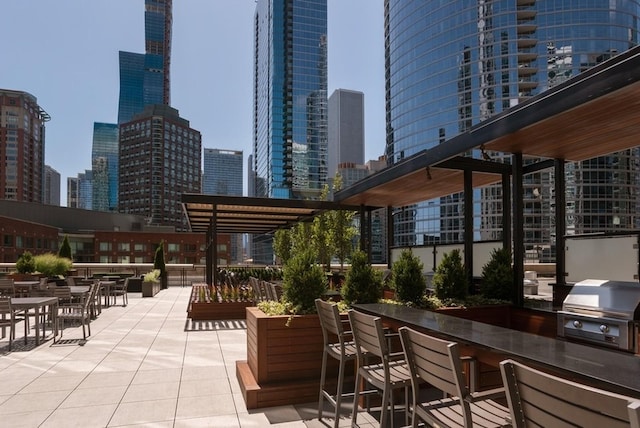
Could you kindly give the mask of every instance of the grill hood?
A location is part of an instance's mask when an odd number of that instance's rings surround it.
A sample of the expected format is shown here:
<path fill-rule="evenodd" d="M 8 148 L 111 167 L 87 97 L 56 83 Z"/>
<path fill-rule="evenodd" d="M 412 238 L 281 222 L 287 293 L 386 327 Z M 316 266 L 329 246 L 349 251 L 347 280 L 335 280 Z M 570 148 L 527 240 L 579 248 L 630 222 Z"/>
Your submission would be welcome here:
<path fill-rule="evenodd" d="M 594 316 L 599 316 L 616 318 L 633 321 L 640 320 L 640 283 L 636 282 L 612 281 L 606 280 L 589 279 L 575 283 L 568 295 L 565 299 L 562 307 L 563 311 L 586 314 Z"/>

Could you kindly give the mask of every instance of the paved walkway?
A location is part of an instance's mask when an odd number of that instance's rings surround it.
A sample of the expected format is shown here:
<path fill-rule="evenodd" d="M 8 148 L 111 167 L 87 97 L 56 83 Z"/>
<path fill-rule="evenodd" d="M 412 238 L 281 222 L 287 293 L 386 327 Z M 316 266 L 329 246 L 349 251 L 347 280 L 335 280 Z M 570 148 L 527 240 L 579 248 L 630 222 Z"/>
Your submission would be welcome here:
<path fill-rule="evenodd" d="M 0 427 L 113 427 L 130 426 L 153 427 L 285 427 L 289 428 L 333 426 L 333 419 L 326 419 L 321 422 L 316 419 L 316 403 L 247 411 L 235 374 L 235 360 L 246 359 L 246 334 L 244 321 L 228 321 L 191 323 L 185 316 L 191 287 L 171 287 L 152 298 L 141 298 L 138 293 L 130 293 L 128 307 L 115 306 L 104 308 L 101 315 L 91 323 L 91 336 L 84 343 L 81 327 L 65 327 L 63 341 L 56 345 L 50 340 L 36 347 L 32 337 L 25 346 L 22 334 L 22 325 L 18 325 L 13 351 L 9 352 L 7 338 L 0 340 Z M 376 420 L 362 412 L 358 420 L 363 427 Z M 350 419 L 343 417 L 340 426 L 350 426 Z"/>

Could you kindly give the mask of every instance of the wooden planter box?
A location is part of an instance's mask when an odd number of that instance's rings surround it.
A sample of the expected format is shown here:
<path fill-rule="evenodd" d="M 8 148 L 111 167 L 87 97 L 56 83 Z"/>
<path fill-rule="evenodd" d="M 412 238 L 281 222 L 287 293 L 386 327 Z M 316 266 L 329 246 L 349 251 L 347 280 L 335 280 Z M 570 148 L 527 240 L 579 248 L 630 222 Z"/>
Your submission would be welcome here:
<path fill-rule="evenodd" d="M 318 399 L 323 347 L 322 331 L 317 315 L 294 316 L 288 328 L 286 324 L 289 316 L 268 316 L 256 307 L 247 307 L 246 312 L 247 336 L 247 361 L 236 361 L 236 374 L 248 409 L 313 402 Z M 337 362 L 329 357 L 327 376 L 327 381 L 337 379 Z"/>
<path fill-rule="evenodd" d="M 188 317 L 194 320 L 215 320 L 238 319 L 244 319 L 246 314 L 246 307 L 256 306 L 254 302 L 221 302 L 223 303 L 205 302 L 203 303 L 195 302 L 190 305 L 188 313 Z"/>
<path fill-rule="evenodd" d="M 161 285 L 160 282 L 144 282 L 143 280 L 141 288 L 142 292 L 142 297 L 154 297 L 160 290 Z"/>

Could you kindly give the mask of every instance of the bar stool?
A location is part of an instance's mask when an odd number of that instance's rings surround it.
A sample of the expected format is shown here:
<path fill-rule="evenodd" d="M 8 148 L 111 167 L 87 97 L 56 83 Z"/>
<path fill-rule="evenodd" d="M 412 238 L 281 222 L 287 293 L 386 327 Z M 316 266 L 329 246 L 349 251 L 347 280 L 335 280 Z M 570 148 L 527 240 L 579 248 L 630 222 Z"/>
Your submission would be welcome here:
<path fill-rule="evenodd" d="M 382 398 L 380 422 L 380 427 L 394 426 L 394 390 L 405 389 L 405 424 L 408 425 L 408 412 L 409 390 L 411 386 L 411 376 L 406 363 L 403 352 L 391 352 L 390 341 L 392 335 L 397 337 L 397 333 L 385 334 L 381 318 L 368 315 L 350 309 L 348 313 L 356 347 L 358 367 L 356 376 L 352 420 L 352 427 L 357 426 L 357 416 L 362 379 L 382 393 Z M 365 362 L 365 357 L 370 358 L 377 357 L 380 362 L 370 363 Z M 387 423 L 387 413 L 390 413 L 390 423 Z"/>
<path fill-rule="evenodd" d="M 323 406 L 324 398 L 335 408 L 334 419 L 334 428 L 338 427 L 339 422 L 342 398 L 346 396 L 353 396 L 353 394 L 343 394 L 343 387 L 346 364 L 351 361 L 355 361 L 357 357 L 357 353 L 354 342 L 350 340 L 352 336 L 351 331 L 345 331 L 343 327 L 343 322 L 340 317 L 337 304 L 326 302 L 320 299 L 316 299 L 315 302 L 322 330 L 324 342 L 318 408 L 318 420 L 322 420 Z M 326 374 L 328 355 L 339 362 L 339 366 L 337 388 L 335 396 L 326 390 Z M 337 342 L 332 341 L 337 337 Z"/>

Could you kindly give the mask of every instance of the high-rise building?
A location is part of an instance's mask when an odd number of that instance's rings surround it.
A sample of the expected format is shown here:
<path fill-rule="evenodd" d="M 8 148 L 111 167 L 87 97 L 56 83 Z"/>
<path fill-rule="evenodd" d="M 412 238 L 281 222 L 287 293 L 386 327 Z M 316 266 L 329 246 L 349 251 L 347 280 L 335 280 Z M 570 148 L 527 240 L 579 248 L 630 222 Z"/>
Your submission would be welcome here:
<path fill-rule="evenodd" d="M 93 205 L 93 174 L 92 170 L 85 170 L 85 173 L 79 173 L 77 179 L 77 207 L 82 209 L 91 210 Z"/>
<path fill-rule="evenodd" d="M 254 50 L 254 141 L 253 154 L 257 196 L 291 199 L 318 198 L 327 178 L 327 0 L 258 0 L 254 20 L 255 41 Z M 261 179 L 267 187 L 256 185 Z"/>
<path fill-rule="evenodd" d="M 78 201 L 78 177 L 67 177 L 67 207 L 72 208 L 79 208 Z"/>
<path fill-rule="evenodd" d="M 145 53 L 141 54 L 121 51 L 119 55 L 120 67 L 120 89 L 118 119 L 118 125 L 131 120 L 135 114 L 140 113 L 147 105 L 160 104 L 170 105 L 170 69 L 172 18 L 172 0 L 145 0 Z"/>
<path fill-rule="evenodd" d="M 92 153 L 93 191 L 93 210 L 104 211 L 117 211 L 118 199 L 118 125 L 116 124 L 94 122 Z"/>
<path fill-rule="evenodd" d="M 387 135 L 386 153 L 389 164 L 394 164 L 423 150 L 435 147 L 478 124 L 638 44 L 640 5 L 639 1 L 525 0 L 462 1 L 384 0 Z M 566 166 L 567 190 L 567 228 L 569 233 L 601 232 L 636 227 L 638 196 L 638 148 L 592 160 Z M 458 194 L 400 209 L 394 216 L 396 245 L 417 245 L 441 242 L 460 242 L 463 237 L 463 200 Z M 525 247 L 530 249 L 553 245 L 554 219 L 553 169 L 524 176 Z M 474 191 L 474 235 L 476 239 L 499 239 L 502 234 L 501 188 L 491 186 Z M 478 150 L 469 155 L 508 162 L 510 157 Z"/>
<path fill-rule="evenodd" d="M 130 121 L 120 125 L 119 144 L 119 212 L 145 216 L 148 224 L 174 227 L 178 230 L 187 230 L 186 220 L 183 215 L 181 201 L 181 193 L 199 193 L 201 189 L 201 133 L 191 128 L 188 120 L 180 117 L 177 110 L 165 105 L 153 105 L 148 107 Z"/>
<path fill-rule="evenodd" d="M 43 202 L 45 138 L 45 122 L 50 121 L 50 116 L 38 105 L 36 97 L 26 92 L 0 89 L 0 199 L 6 199 L 27 202 Z"/>
<path fill-rule="evenodd" d="M 202 194 L 219 195 L 225 195 L 242 196 L 243 190 L 243 152 L 241 151 L 205 148 L 203 159 L 204 169 L 202 189 Z M 243 261 L 242 242 L 243 237 L 242 234 L 231 234 L 230 239 L 230 244 L 229 255 L 231 263 L 240 263 Z"/>
<path fill-rule="evenodd" d="M 359 165 L 364 164 L 365 145 L 364 128 L 364 94 L 361 92 L 343 89 L 336 89 L 328 99 L 328 178 L 334 178 L 339 164 L 348 163 Z"/>
<path fill-rule="evenodd" d="M 45 164 L 44 175 L 43 198 L 43 203 L 46 204 L 60 206 L 60 173 L 50 166 Z"/>
<path fill-rule="evenodd" d="M 213 195 L 229 195 L 242 196 L 243 190 L 243 152 L 241 151 L 205 148 L 203 158 L 204 168 L 202 193 Z"/>
<path fill-rule="evenodd" d="M 256 196 L 289 199 L 318 199 L 327 177 L 327 0 L 257 0 L 254 21 L 254 68 L 253 153 L 254 188 Z M 270 237 L 256 236 L 252 242 L 253 262 L 273 263 L 272 244 Z"/>

